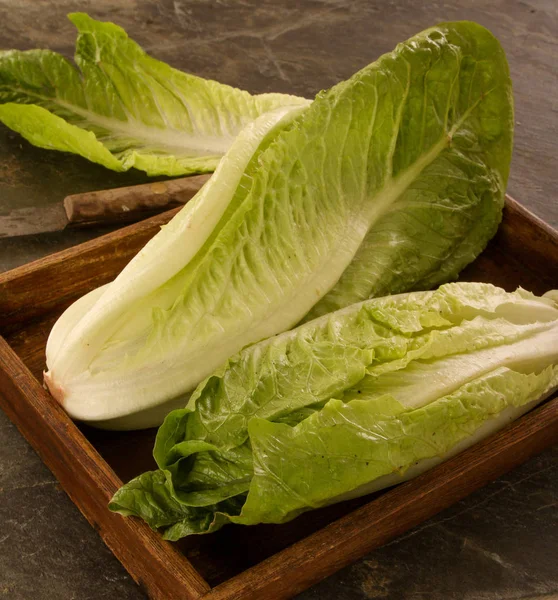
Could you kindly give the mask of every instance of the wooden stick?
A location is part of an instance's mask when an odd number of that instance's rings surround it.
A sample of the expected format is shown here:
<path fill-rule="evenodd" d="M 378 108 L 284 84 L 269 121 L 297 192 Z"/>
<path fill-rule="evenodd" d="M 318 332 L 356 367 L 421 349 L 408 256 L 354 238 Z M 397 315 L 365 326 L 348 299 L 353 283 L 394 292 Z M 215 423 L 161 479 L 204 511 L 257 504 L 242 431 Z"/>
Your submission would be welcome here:
<path fill-rule="evenodd" d="M 130 222 L 183 205 L 191 199 L 209 179 L 211 175 L 199 175 L 190 177 L 119 188 L 88 192 L 67 196 L 64 200 L 64 206 L 70 226 L 88 226 L 101 223 L 115 223 Z"/>

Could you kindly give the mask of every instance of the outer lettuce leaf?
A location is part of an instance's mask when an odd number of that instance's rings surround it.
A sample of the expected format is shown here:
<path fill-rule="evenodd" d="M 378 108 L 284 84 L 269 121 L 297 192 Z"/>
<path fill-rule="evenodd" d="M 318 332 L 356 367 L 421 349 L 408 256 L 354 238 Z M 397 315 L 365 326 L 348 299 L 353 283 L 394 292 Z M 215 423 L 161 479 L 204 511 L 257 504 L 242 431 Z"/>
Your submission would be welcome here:
<path fill-rule="evenodd" d="M 118 490 L 110 509 L 146 518 L 152 527 L 163 527 L 167 539 L 214 530 L 227 522 L 245 524 L 285 522 L 304 511 L 348 497 L 368 493 L 417 474 L 507 424 L 558 388 L 558 305 L 549 298 L 537 298 L 521 289 L 512 294 L 485 283 L 448 284 L 433 292 L 419 292 L 371 300 L 337 311 L 243 350 L 200 384 L 185 408 L 169 414 L 158 433 L 154 453 L 160 470 L 144 474 Z M 168 512 L 173 516 L 161 526 L 156 521 Z M 155 482 L 164 487 L 164 492 L 153 493 Z M 202 527 L 198 514 L 205 509 Z"/>
<path fill-rule="evenodd" d="M 397 120 L 397 143 L 387 163 L 383 195 L 413 171 L 412 179 L 376 220 L 352 261 L 334 288 L 319 301 L 306 318 L 308 320 L 367 298 L 408 291 L 428 289 L 456 278 L 459 272 L 475 258 L 494 234 L 499 223 L 511 158 L 514 117 L 511 82 L 504 52 L 497 40 L 475 24 L 459 22 L 425 32 L 431 43 L 416 45 L 399 44 L 399 57 L 408 67 L 405 89 L 405 105 Z M 444 47 L 445 39 L 453 45 Z"/>
<path fill-rule="evenodd" d="M 254 473 L 249 494 L 240 516 L 231 516 L 231 522 L 244 524 L 279 523 L 292 519 L 301 512 L 330 503 L 331 499 L 342 495 L 382 476 L 404 472 L 416 462 L 444 455 L 460 442 L 470 436 L 486 421 L 495 418 L 508 407 L 522 407 L 545 396 L 558 385 L 558 366 L 550 366 L 538 373 L 524 374 L 503 367 L 462 386 L 455 393 L 444 396 L 422 408 L 404 412 L 404 407 L 399 404 L 395 415 L 392 396 L 373 402 L 358 399 L 347 404 L 333 399 L 319 412 L 294 427 L 255 418 L 250 421 L 249 432 L 254 458 Z"/>
<path fill-rule="evenodd" d="M 339 85 L 318 96 L 311 106 L 265 114 L 241 133 L 203 191 L 135 258 L 80 321 L 61 329 L 72 331 L 48 358 L 50 386 L 72 416 L 110 426 L 131 427 L 159 424 L 164 413 L 183 404 L 185 395 L 238 349 L 294 326 L 335 284 L 343 286 L 342 304 L 353 302 L 352 285 L 344 277 L 371 236 L 379 235 L 389 241 L 377 258 L 367 257 L 366 269 L 383 273 L 389 292 L 447 278 L 479 254 L 499 223 L 511 148 L 512 105 L 506 60 L 496 39 L 481 26 L 466 22 L 442 25 L 421 33 Z M 405 249 L 412 248 L 413 261 Z"/>
<path fill-rule="evenodd" d="M 179 71 L 149 56 L 115 24 L 96 21 L 81 12 L 69 15 L 78 30 L 75 60 L 80 71 L 59 54 L 45 50 L 0 52 L 0 120 L 37 146 L 76 153 L 116 171 L 124 171 L 134 167 L 145 171 L 150 175 L 177 175 L 213 171 L 241 129 L 260 115 L 281 106 L 308 104 L 308 100 L 283 94 L 265 94 L 253 96 L 247 92 Z"/>
<path fill-rule="evenodd" d="M 200 533 L 208 533 L 221 527 L 228 519 L 224 516 L 215 518 L 215 512 L 218 506 L 208 506 L 200 508 L 186 506 L 177 496 L 170 481 L 170 473 L 166 471 L 147 472 L 129 484 L 126 494 L 122 494 L 123 501 L 129 507 L 120 509 L 121 514 L 141 516 L 153 529 L 164 527 L 176 530 L 180 529 L 182 536 Z M 220 503 L 220 510 L 227 510 L 227 514 L 239 514 L 243 502 L 234 499 L 228 502 Z"/>

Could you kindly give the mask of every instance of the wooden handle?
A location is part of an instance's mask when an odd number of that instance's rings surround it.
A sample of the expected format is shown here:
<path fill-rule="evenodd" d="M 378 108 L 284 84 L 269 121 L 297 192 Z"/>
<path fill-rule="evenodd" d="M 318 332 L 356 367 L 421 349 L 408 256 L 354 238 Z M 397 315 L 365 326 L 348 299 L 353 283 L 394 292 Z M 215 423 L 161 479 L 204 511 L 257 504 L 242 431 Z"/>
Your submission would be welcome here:
<path fill-rule="evenodd" d="M 67 196 L 64 200 L 64 206 L 70 226 L 85 226 L 102 223 L 112 223 L 133 222 L 152 215 L 184 204 L 194 196 L 208 179 L 211 175 L 200 175 L 172 180 L 119 188 L 89 192 Z"/>

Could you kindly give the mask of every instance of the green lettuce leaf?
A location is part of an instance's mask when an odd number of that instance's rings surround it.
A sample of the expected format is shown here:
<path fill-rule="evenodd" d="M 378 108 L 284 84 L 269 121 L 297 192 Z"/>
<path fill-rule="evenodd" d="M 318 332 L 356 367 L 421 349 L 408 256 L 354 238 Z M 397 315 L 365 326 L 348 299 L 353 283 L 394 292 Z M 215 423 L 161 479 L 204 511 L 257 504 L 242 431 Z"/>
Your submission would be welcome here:
<path fill-rule="evenodd" d="M 385 165 L 385 179 L 383 195 L 398 187 L 402 179 L 408 179 L 391 200 L 388 209 L 379 214 L 353 259 L 335 286 L 319 301 L 306 318 L 311 319 L 367 298 L 408 291 L 429 289 L 456 278 L 458 273 L 476 257 L 496 231 L 509 172 L 514 122 L 511 82 L 504 52 L 497 40 L 477 25 L 470 23 L 448 24 L 451 33 L 445 38 L 453 44 L 447 49 L 438 29 L 426 33 L 431 43 L 417 46 L 401 44 L 398 48 L 403 65 L 407 65 L 408 75 L 399 75 L 404 83 L 405 104 L 396 121 L 397 142 Z"/>
<path fill-rule="evenodd" d="M 104 426 L 129 428 L 161 424 L 164 414 L 182 405 L 195 386 L 240 348 L 295 326 L 325 294 L 324 303 L 341 285 L 343 306 L 355 300 L 346 272 L 358 264 L 379 276 L 389 292 L 435 283 L 453 276 L 482 250 L 500 221 L 511 149 L 512 109 L 510 82 L 505 57 L 496 39 L 480 25 L 465 22 L 442 25 L 422 32 L 327 92 L 322 92 L 310 106 L 280 108 L 262 115 L 241 132 L 203 190 L 161 231 L 87 309 L 66 314 L 55 327 L 47 351 L 47 384 L 72 416 Z M 377 235 L 387 240 L 381 251 L 362 262 L 361 248 Z M 363 368 L 367 352 L 356 359 Z M 374 291 L 367 287 L 356 296 Z"/>
<path fill-rule="evenodd" d="M 355 400 L 346 404 L 339 400 L 332 400 L 319 412 L 294 427 L 256 418 L 250 421 L 249 432 L 254 458 L 254 475 L 247 499 L 239 516 L 231 515 L 231 521 L 239 524 L 278 523 L 290 520 L 304 511 L 331 503 L 332 499 L 343 496 L 383 476 L 403 472 L 417 462 L 447 454 L 455 445 L 472 436 L 487 420 L 497 418 L 505 409 L 529 406 L 558 386 L 558 365 L 553 365 L 537 373 L 524 374 L 507 368 L 499 368 L 462 386 L 455 392 L 442 397 L 421 408 L 404 412 L 404 406 L 398 403 L 394 412 L 392 395 L 375 402 Z M 422 379 L 422 386 L 427 385 L 428 379 Z"/>
<path fill-rule="evenodd" d="M 31 143 L 44 148 L 73 152 L 116 171 L 124 171 L 134 167 L 145 171 L 150 175 L 178 175 L 213 171 L 241 129 L 260 115 L 281 106 L 309 104 L 307 100 L 283 94 L 263 94 L 254 96 L 235 88 L 179 71 L 149 56 L 117 25 L 96 21 L 82 13 L 74 13 L 68 16 L 78 30 L 75 59 L 78 69 L 57 53 L 46 50 L 0 52 L 0 121 L 21 134 Z"/>
<path fill-rule="evenodd" d="M 481 439 L 515 419 L 558 388 L 558 304 L 549 298 L 538 298 L 521 289 L 511 294 L 486 283 L 448 284 L 432 292 L 418 292 L 369 300 L 324 316 L 292 330 L 244 349 L 198 386 L 186 407 L 169 414 L 158 432 L 154 452 L 159 470 L 145 473 L 119 490 L 111 502 L 110 509 L 144 518 L 146 509 L 155 515 L 146 519 L 154 528 L 162 527 L 168 539 L 212 531 L 229 522 L 244 524 L 284 522 L 309 509 L 381 489 L 412 477 Z M 168 513 L 173 516 L 161 526 L 155 523 Z M 154 495 L 155 481 L 165 488 Z M 199 511 L 206 511 L 200 528 Z"/>

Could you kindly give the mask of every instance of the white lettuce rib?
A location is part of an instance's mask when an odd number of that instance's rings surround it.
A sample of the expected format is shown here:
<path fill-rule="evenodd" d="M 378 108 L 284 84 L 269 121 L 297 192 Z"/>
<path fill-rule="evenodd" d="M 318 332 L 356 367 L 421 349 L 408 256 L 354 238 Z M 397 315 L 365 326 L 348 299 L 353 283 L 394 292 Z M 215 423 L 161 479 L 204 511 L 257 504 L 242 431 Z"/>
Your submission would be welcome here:
<path fill-rule="evenodd" d="M 484 348 L 480 350 L 446 357 L 431 364 L 418 361 L 412 363 L 402 372 L 396 371 L 379 377 L 377 383 L 388 377 L 388 382 L 383 382 L 383 389 L 389 389 L 395 398 L 407 408 L 414 409 L 424 406 L 440 397 L 450 394 L 463 385 L 480 377 L 501 366 L 523 373 L 538 371 L 549 365 L 558 363 L 558 321 L 551 323 L 543 323 L 532 325 L 521 340 L 499 346 Z M 428 380 L 428 385 L 423 384 Z"/>
<path fill-rule="evenodd" d="M 508 406 L 497 415 L 483 423 L 470 435 L 456 444 L 446 454 L 422 460 L 408 468 L 403 474 L 394 472 L 377 478 L 342 495 L 328 500 L 327 505 L 364 496 L 410 480 L 424 473 L 430 469 L 455 456 L 502 429 L 509 424 L 517 419 L 554 394 L 558 390 L 556 386 L 547 392 L 544 396 L 521 406 Z"/>
<path fill-rule="evenodd" d="M 224 155 L 230 147 L 236 137 L 228 132 L 224 133 L 225 127 L 220 136 L 212 136 L 194 131 L 190 133 L 169 127 L 164 129 L 147 125 L 130 116 L 127 121 L 107 117 L 58 100 L 57 104 L 64 108 L 68 109 L 86 120 L 88 124 L 101 127 L 111 132 L 111 139 L 116 134 L 125 138 L 141 141 L 146 147 L 163 148 L 169 153 L 178 156 L 204 156 L 209 153 L 217 155 Z M 106 137 L 100 135 L 99 139 L 103 141 Z"/>

